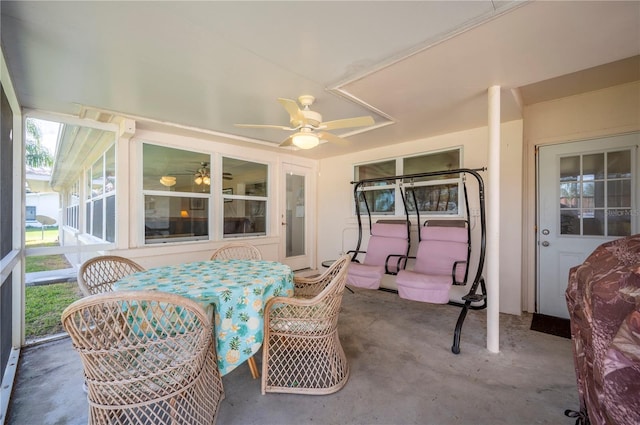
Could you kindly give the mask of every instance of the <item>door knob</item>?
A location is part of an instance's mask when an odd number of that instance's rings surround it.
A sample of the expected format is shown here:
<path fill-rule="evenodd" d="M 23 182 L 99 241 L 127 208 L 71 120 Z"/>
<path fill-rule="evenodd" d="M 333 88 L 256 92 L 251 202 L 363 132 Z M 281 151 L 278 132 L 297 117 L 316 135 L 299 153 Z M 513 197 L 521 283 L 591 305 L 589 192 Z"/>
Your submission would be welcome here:
<path fill-rule="evenodd" d="M 543 241 L 542 244 L 543 247 L 547 247 L 551 244 L 547 241 Z"/>

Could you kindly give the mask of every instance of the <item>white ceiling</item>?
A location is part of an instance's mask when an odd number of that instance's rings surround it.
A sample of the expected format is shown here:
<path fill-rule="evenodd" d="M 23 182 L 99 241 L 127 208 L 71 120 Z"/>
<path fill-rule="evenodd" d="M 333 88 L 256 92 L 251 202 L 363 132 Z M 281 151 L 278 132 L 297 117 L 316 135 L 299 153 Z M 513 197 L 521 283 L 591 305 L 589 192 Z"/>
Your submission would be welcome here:
<path fill-rule="evenodd" d="M 240 129 L 234 123 L 288 125 L 288 115 L 276 100 L 279 96 L 294 99 L 304 93 L 317 97 L 313 109 L 322 114 L 325 121 L 372 114 L 377 124 L 356 132 L 334 131 L 349 138 L 346 148 L 327 143 L 308 151 L 295 151 L 302 156 L 321 158 L 485 125 L 487 120 L 486 91 L 493 84 L 502 86 L 502 121 L 521 118 L 519 102 L 540 101 L 640 79 L 640 1 L 577 1 L 331 1 L 69 2 L 1 1 L 1 44 L 19 101 L 26 108 L 80 116 L 102 110 L 148 120 L 137 125 L 154 129 L 160 123 L 176 123 L 182 132 L 201 129 L 214 137 L 275 147 L 289 135 L 284 130 Z M 612 68 L 602 67 L 587 80 L 580 71 L 615 62 Z M 521 97 L 512 95 L 512 90 L 521 88 Z"/>

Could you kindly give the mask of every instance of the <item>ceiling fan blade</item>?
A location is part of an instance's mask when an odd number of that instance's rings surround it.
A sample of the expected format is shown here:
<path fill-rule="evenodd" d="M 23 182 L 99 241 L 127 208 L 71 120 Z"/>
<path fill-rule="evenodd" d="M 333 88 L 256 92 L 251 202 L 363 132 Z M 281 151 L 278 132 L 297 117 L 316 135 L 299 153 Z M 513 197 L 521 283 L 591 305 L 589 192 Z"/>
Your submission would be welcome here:
<path fill-rule="evenodd" d="M 298 129 L 298 128 L 276 125 L 272 125 L 250 124 L 233 124 L 237 127 L 254 128 L 268 128 L 284 130 L 290 131 L 294 131 Z"/>
<path fill-rule="evenodd" d="M 320 124 L 319 128 L 324 130 L 328 130 L 344 128 L 355 127 L 359 127 L 372 125 L 375 123 L 374 119 L 370 116 L 360 116 L 362 117 L 357 117 L 337 120 L 325 122 Z"/>
<path fill-rule="evenodd" d="M 293 136 L 290 136 L 278 146 L 283 147 L 294 145 L 293 144 Z"/>
<path fill-rule="evenodd" d="M 299 126 L 306 124 L 306 118 L 300 109 L 299 110 L 298 104 L 295 100 L 283 98 L 278 98 L 278 102 L 282 104 L 282 105 L 289 114 L 290 116 L 290 121 L 292 124 L 295 123 Z"/>
<path fill-rule="evenodd" d="M 325 140 L 343 147 L 348 145 L 349 143 L 347 140 L 340 137 L 327 132 L 318 132 L 317 134 L 320 139 L 321 140 Z"/>

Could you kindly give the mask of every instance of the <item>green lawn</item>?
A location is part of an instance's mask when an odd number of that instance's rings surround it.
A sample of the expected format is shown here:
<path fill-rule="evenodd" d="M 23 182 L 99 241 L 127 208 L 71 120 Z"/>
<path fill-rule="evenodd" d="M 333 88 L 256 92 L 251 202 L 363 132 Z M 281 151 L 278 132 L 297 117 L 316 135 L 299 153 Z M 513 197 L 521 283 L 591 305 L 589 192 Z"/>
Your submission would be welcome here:
<path fill-rule="evenodd" d="M 59 283 L 37 286 L 27 286 L 25 290 L 26 297 L 25 316 L 25 334 L 27 339 L 36 338 L 59 333 L 64 331 L 60 320 L 62 311 L 70 304 L 82 296 L 76 282 Z M 63 255 L 30 256 L 26 258 L 25 269 L 27 273 L 40 271 L 64 269 L 72 267 Z M 43 233 L 42 229 L 27 229 L 25 239 L 27 248 L 53 246 L 58 246 L 58 229 L 46 229 Z"/>
<path fill-rule="evenodd" d="M 55 242 L 57 245 L 58 235 L 58 228 L 47 228 L 43 231 L 42 229 L 38 228 L 30 228 L 26 229 L 25 234 L 26 246 L 30 246 L 34 244 L 46 243 L 50 243 Z"/>
<path fill-rule="evenodd" d="M 60 320 L 62 311 L 70 304 L 74 301 L 82 297 L 81 293 L 76 282 L 59 283 L 39 286 L 26 286 L 25 333 L 27 339 L 60 333 L 64 331 Z"/>

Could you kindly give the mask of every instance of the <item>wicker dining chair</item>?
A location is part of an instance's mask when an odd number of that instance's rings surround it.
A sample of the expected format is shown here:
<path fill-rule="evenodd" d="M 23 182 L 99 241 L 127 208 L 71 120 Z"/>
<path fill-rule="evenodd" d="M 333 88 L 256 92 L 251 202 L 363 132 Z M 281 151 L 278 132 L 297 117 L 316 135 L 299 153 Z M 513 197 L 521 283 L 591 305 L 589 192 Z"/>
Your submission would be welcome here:
<path fill-rule="evenodd" d="M 78 271 L 77 282 L 80 289 L 85 296 L 112 291 L 112 287 L 115 282 L 132 273 L 145 270 L 144 268 L 135 262 L 123 257 L 112 255 L 93 257 L 83 263 Z"/>
<path fill-rule="evenodd" d="M 262 367 L 262 394 L 269 392 L 294 393 L 319 395 L 332 393 L 341 389 L 347 382 L 349 375 L 349 366 L 338 336 L 338 318 L 350 260 L 350 255 L 343 255 L 327 271 L 317 278 L 295 278 L 294 298 L 274 297 L 267 302 L 265 308 L 263 356 Z"/>
<path fill-rule="evenodd" d="M 224 396 L 221 376 L 219 372 L 211 322 L 203 308 L 192 300 L 177 295 L 155 291 L 118 291 L 85 297 L 71 304 L 62 314 L 62 324 L 70 336 L 74 349 L 79 353 L 88 387 L 89 423 L 97 425 L 108 424 L 211 424 L 215 422 L 219 405 Z"/>
<path fill-rule="evenodd" d="M 245 259 L 250 260 L 262 260 L 261 252 L 254 246 L 250 244 L 237 242 L 239 243 L 229 243 L 217 249 L 211 256 L 211 260 Z"/>

